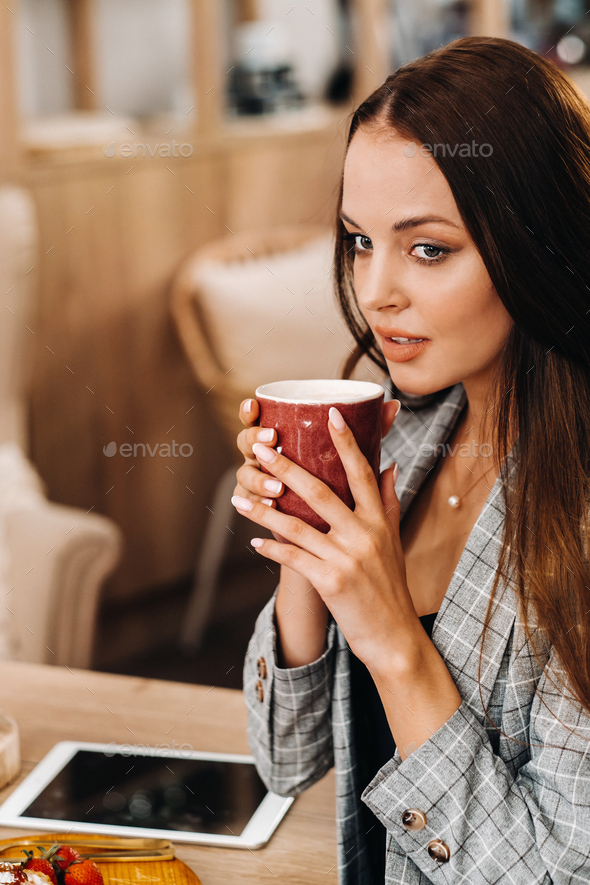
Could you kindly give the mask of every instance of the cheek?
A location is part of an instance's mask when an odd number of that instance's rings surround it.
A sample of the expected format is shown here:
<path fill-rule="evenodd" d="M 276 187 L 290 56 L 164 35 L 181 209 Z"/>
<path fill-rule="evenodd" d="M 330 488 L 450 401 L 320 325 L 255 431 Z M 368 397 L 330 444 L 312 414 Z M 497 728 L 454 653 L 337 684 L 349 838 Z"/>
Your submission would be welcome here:
<path fill-rule="evenodd" d="M 366 260 L 355 258 L 353 265 L 353 275 L 355 291 L 360 294 L 367 274 L 367 269 Z"/>
<path fill-rule="evenodd" d="M 486 270 L 477 260 L 465 267 L 462 273 L 446 280 L 443 285 L 435 287 L 424 306 L 423 316 L 429 320 L 428 325 L 451 361 L 465 361 L 469 365 L 490 360 L 498 353 L 504 343 L 512 325 L 512 319 L 497 294 Z"/>
<path fill-rule="evenodd" d="M 473 281 L 471 285 L 459 291 L 455 290 L 454 295 L 444 300 L 443 310 L 440 300 L 435 322 L 437 329 L 441 334 L 441 343 L 453 350 L 454 355 L 461 353 L 465 356 L 473 357 L 486 361 L 498 353 L 506 339 L 512 325 L 512 320 L 505 307 L 493 288 L 486 273 L 485 280 Z"/>
<path fill-rule="evenodd" d="M 454 330 L 458 335 L 464 335 L 466 331 L 478 329 L 490 332 L 497 330 L 503 332 L 511 320 L 501 300 L 497 294 L 485 269 L 480 261 L 468 261 L 459 274 L 453 274 L 440 286 L 433 286 L 427 308 L 437 327 L 450 333 Z"/>
<path fill-rule="evenodd" d="M 353 269 L 353 273 L 354 289 L 357 297 L 357 301 L 360 311 L 368 322 L 371 312 L 363 303 L 361 297 L 368 274 L 369 268 L 369 259 L 355 258 Z"/>

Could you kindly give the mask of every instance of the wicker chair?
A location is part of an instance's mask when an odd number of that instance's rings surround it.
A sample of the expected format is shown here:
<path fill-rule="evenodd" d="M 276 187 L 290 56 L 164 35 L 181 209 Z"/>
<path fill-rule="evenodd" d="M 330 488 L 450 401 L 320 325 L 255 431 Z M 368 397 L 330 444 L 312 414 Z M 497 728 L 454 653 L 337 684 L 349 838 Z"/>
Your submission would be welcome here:
<path fill-rule="evenodd" d="M 338 311 L 332 288 L 332 234 L 324 228 L 301 224 L 232 235 L 216 240 L 194 253 L 180 269 L 173 284 L 171 306 L 178 333 L 198 383 L 208 395 L 236 459 L 218 482 L 195 573 L 194 587 L 183 629 L 182 644 L 193 651 L 200 643 L 211 608 L 235 512 L 229 500 L 236 484 L 236 467 L 243 462 L 235 441 L 242 426 L 238 416 L 240 401 L 253 396 L 257 385 L 287 378 L 338 377 L 355 344 Z"/>

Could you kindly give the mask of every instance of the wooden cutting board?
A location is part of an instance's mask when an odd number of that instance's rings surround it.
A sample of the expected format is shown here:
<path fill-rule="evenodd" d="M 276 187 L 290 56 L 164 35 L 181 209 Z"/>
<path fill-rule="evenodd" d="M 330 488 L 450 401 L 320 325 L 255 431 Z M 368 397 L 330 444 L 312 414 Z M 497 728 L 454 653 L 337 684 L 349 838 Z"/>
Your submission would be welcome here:
<path fill-rule="evenodd" d="M 99 866 L 106 885 L 158 885 L 201 885 L 200 879 L 189 867 L 177 858 L 148 860 L 142 859 L 106 859 L 92 858 Z M 121 848 L 157 847 L 161 849 L 170 846 L 170 855 L 175 850 L 167 840 L 139 839 L 120 839 L 98 834 L 71 834 L 73 835 L 36 833 L 0 841 L 0 862 L 3 857 L 15 858 L 20 856 L 24 848 L 34 851 L 35 855 L 39 855 L 41 846 L 47 849 L 56 842 L 74 847 L 81 853 L 97 853 L 103 850 L 112 851 L 116 849 L 103 847 L 98 843 L 115 842 Z"/>

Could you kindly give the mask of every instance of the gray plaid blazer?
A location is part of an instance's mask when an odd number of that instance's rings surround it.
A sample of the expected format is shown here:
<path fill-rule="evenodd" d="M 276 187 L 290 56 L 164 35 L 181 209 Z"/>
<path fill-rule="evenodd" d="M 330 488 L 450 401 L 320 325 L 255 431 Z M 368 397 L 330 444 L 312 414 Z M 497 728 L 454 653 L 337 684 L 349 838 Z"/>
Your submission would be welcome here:
<path fill-rule="evenodd" d="M 335 766 L 339 881 L 344 885 L 374 885 L 367 859 L 367 849 L 360 812 L 362 800 L 387 828 L 386 883 L 476 885 L 542 885 L 590 882 L 590 716 L 560 688 L 555 674 L 562 673 L 549 645 L 538 640 L 542 659 L 537 661 L 526 638 L 516 597 L 508 584 L 501 585 L 486 638 L 479 684 L 478 665 L 484 619 L 497 564 L 504 514 L 501 480 L 498 476 L 466 544 L 435 621 L 431 639 L 445 661 L 462 697 L 460 708 L 426 741 L 402 762 L 398 750 L 368 784 L 360 783 L 351 717 L 349 649 L 342 633 L 333 620 L 329 623 L 325 653 L 313 663 L 288 670 L 277 667 L 274 616 L 275 594 L 259 615 L 244 665 L 244 691 L 248 714 L 248 738 L 260 774 L 268 789 L 290 797 L 308 788 Z M 397 460 L 399 467 L 397 489 L 403 515 L 436 460 L 467 398 L 460 383 L 435 398 L 420 400 L 402 409 L 382 445 L 381 470 Z M 402 811 L 417 807 L 425 813 L 428 825 L 418 832 L 404 829 Z M 441 864 L 431 858 L 425 846 L 432 839 L 441 839 L 451 849 L 450 861 Z"/>

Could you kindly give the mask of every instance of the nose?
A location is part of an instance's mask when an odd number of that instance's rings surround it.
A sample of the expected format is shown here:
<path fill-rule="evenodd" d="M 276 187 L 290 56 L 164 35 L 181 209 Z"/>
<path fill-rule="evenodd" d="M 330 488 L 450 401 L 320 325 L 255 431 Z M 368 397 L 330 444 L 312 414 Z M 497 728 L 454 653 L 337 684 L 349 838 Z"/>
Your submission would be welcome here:
<path fill-rule="evenodd" d="M 372 311 L 378 311 L 383 308 L 395 308 L 402 310 L 410 305 L 410 299 L 403 286 L 403 271 L 388 253 L 375 250 L 372 255 L 367 269 L 363 274 L 359 284 L 356 288 L 356 294 L 361 310 Z"/>

